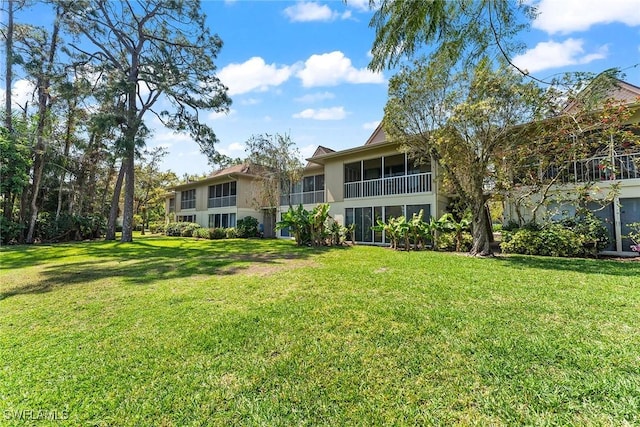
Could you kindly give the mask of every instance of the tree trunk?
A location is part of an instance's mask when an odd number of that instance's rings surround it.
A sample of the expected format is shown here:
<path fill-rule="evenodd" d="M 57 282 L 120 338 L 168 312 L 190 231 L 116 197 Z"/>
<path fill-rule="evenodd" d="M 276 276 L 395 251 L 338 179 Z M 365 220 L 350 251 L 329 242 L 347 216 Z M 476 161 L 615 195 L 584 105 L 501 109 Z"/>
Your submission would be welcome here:
<path fill-rule="evenodd" d="M 74 111 L 76 106 L 75 102 L 70 100 L 68 103 L 68 113 L 65 134 L 65 144 L 62 162 L 62 166 L 59 179 L 60 183 L 59 187 L 56 214 L 56 221 L 58 220 L 62 209 L 63 196 L 62 195 L 64 185 L 64 181 L 66 177 L 66 167 L 68 164 L 67 160 L 69 155 L 73 131 L 75 119 Z"/>
<path fill-rule="evenodd" d="M 5 62 L 5 126 L 11 136 L 12 133 L 12 99 L 11 95 L 12 85 L 13 45 L 13 33 L 14 29 L 13 20 L 13 0 L 7 0 L 7 26 L 5 42 L 5 51 L 6 55 Z"/>
<path fill-rule="evenodd" d="M 474 256 L 492 256 L 493 254 L 490 244 L 491 240 L 488 231 L 490 228 L 488 222 L 486 206 L 486 201 L 483 195 L 478 195 L 472 204 L 473 224 L 472 222 L 473 244 L 470 254 Z"/>
<path fill-rule="evenodd" d="M 53 64 L 57 47 L 59 28 L 59 18 L 61 9 L 59 7 L 56 13 L 47 60 L 47 65 L 45 70 L 41 70 L 42 74 L 37 78 L 38 86 L 38 121 L 36 137 L 37 141 L 35 149 L 35 154 L 33 172 L 33 186 L 31 194 L 30 213 L 30 218 L 28 231 L 26 239 L 26 243 L 33 243 L 35 228 L 38 212 L 38 199 L 45 163 L 45 153 L 46 149 L 45 132 L 50 106 L 50 98 L 49 94 L 50 86 L 50 81 L 53 70 Z"/>
<path fill-rule="evenodd" d="M 105 240 L 115 240 L 115 234 L 116 222 L 118 213 L 119 203 L 123 179 L 125 174 L 125 165 L 123 160 L 116 181 L 114 188 L 114 192 L 111 204 L 108 221 L 106 235 Z"/>
<path fill-rule="evenodd" d="M 125 190 L 123 216 L 122 235 L 121 242 L 132 242 L 133 222 L 134 194 L 135 189 L 134 184 L 134 156 L 135 148 L 132 143 L 127 149 L 126 157 L 123 160 L 123 164 L 125 168 L 126 179 L 125 180 Z"/>

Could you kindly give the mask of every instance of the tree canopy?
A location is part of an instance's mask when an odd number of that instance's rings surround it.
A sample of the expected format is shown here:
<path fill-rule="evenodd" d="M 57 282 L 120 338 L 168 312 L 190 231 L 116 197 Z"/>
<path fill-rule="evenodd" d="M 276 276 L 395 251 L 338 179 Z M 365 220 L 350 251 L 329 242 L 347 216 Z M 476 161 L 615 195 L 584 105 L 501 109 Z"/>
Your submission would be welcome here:
<path fill-rule="evenodd" d="M 494 70 L 489 60 L 483 59 L 475 68 L 455 73 L 446 61 L 423 63 L 417 63 L 412 67 L 406 67 L 390 80 L 389 99 L 385 108 L 383 125 L 389 139 L 400 142 L 412 158 L 418 161 L 436 160 L 445 173 L 444 179 L 450 186 L 450 192 L 458 195 L 473 214 L 474 236 L 473 254 L 490 254 L 490 237 L 486 203 L 488 199 L 486 187 L 492 176 L 492 168 L 496 153 L 505 149 L 514 126 L 537 117 L 541 91 L 534 83 L 524 83 L 522 75 L 511 72 L 506 65 Z"/>
<path fill-rule="evenodd" d="M 372 59 L 369 66 L 372 70 L 377 71 L 397 66 L 404 57 L 409 59 L 429 53 L 433 56 L 444 56 L 451 60 L 461 61 L 470 64 L 490 52 L 493 57 L 497 53 L 509 61 L 510 56 L 523 46 L 513 39 L 515 35 L 526 28 L 535 15 L 535 9 L 527 2 L 484 0 L 471 1 L 463 0 L 383 0 L 375 3 L 378 7 L 370 23 L 376 33 L 372 49 Z"/>

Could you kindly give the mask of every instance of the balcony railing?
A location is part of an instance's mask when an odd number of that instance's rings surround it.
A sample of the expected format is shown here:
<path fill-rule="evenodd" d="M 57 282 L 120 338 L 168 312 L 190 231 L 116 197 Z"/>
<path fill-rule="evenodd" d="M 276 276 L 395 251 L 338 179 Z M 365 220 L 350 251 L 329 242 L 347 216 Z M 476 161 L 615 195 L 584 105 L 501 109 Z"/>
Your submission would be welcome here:
<path fill-rule="evenodd" d="M 349 198 L 372 197 L 390 195 L 421 193 L 427 193 L 432 191 L 432 180 L 431 173 L 423 173 L 419 174 L 407 175 L 362 181 L 350 182 L 344 184 L 344 197 Z"/>
<path fill-rule="evenodd" d="M 313 204 L 324 203 L 324 190 L 320 190 L 318 191 L 298 193 L 293 193 L 286 195 L 281 196 L 280 202 L 281 206 L 285 206 L 289 205 L 296 206 L 300 204 Z"/>
<path fill-rule="evenodd" d="M 224 207 L 231 206 L 236 206 L 236 196 L 234 195 L 230 195 L 232 196 L 227 196 L 211 198 L 208 199 L 208 208 Z"/>
<path fill-rule="evenodd" d="M 556 167 L 550 167 L 544 172 L 543 177 L 547 179 L 551 179 L 556 177 L 560 174 L 558 181 L 564 183 L 594 182 L 616 180 L 640 179 L 640 153 L 633 153 L 631 154 L 617 155 L 613 156 L 613 162 L 611 156 L 599 156 L 572 162 L 567 169 L 560 170 Z"/>

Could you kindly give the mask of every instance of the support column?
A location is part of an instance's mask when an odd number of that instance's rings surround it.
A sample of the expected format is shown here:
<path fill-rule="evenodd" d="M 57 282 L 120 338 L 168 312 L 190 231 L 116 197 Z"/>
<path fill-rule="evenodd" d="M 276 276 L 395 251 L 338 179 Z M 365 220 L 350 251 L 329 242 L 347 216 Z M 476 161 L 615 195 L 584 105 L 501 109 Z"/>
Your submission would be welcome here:
<path fill-rule="evenodd" d="M 622 235 L 621 226 L 622 228 L 621 219 L 620 204 L 620 200 L 618 196 L 616 196 L 613 201 L 614 213 L 613 211 L 614 217 L 614 233 L 616 244 L 616 251 L 621 253 L 623 249 L 622 244 Z"/>

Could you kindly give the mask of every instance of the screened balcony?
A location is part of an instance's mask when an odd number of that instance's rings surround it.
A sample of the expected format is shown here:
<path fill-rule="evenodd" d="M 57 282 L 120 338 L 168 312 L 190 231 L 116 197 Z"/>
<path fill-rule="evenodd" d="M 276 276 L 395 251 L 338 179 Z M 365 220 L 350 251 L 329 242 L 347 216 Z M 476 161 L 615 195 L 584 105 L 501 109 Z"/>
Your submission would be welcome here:
<path fill-rule="evenodd" d="M 301 204 L 313 204 L 324 203 L 325 199 L 324 192 L 324 174 L 304 177 L 301 181 L 291 186 L 289 194 L 282 195 L 280 199 L 280 205 L 285 206 L 289 205 L 294 206 Z"/>
<path fill-rule="evenodd" d="M 598 156 L 580 160 L 576 160 L 571 163 L 568 168 L 560 170 L 558 167 L 549 167 L 542 176 L 546 179 L 553 179 L 559 176 L 558 181 L 562 183 L 573 183 L 636 179 L 640 179 L 640 152 L 638 153 L 626 154 L 610 156 Z"/>
<path fill-rule="evenodd" d="M 404 154 L 400 154 L 350 163 L 344 165 L 344 199 L 420 193 L 427 193 L 432 191 L 432 176 L 430 164 L 414 165 Z"/>

